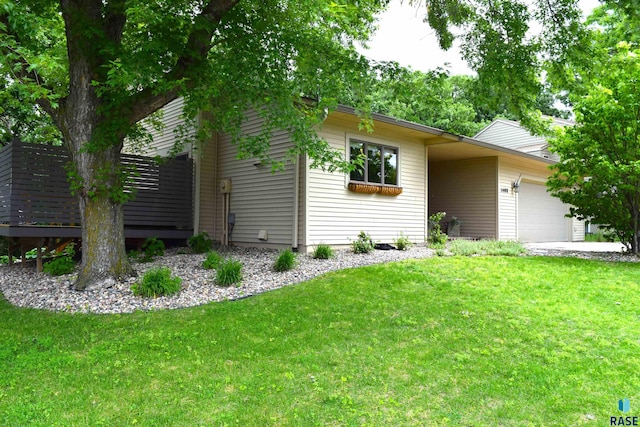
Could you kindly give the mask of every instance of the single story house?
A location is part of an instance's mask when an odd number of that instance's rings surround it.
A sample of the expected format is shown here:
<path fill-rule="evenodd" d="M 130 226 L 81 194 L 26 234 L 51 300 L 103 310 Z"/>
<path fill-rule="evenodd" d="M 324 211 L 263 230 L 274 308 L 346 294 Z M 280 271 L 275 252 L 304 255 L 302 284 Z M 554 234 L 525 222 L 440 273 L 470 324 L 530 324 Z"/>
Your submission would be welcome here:
<path fill-rule="evenodd" d="M 438 129 L 381 115 L 374 115 L 374 133 L 358 130 L 360 120 L 352 108 L 342 106 L 329 115 L 317 132 L 334 148 L 343 152 L 346 157 L 364 153 L 368 159 L 366 168 L 363 172 L 332 173 L 310 168 L 308 159 L 302 156 L 294 163 L 287 164 L 283 171 L 274 173 L 256 160 L 239 160 L 228 135 L 216 135 L 204 145 L 199 155 L 187 152 L 195 162 L 194 233 L 207 232 L 214 240 L 225 241 L 226 236 L 235 245 L 296 249 L 307 252 L 320 243 L 346 247 L 362 231 L 369 233 L 375 241 L 390 243 L 402 233 L 415 243 L 423 242 L 428 235 L 428 216 L 441 210 L 461 221 L 461 237 L 530 241 L 583 240 L 584 231 L 580 224 L 565 217 L 566 207 L 546 193 L 544 184 L 554 160 L 470 138 L 451 134 Z M 163 132 L 154 134 L 154 142 L 147 154 L 166 155 L 173 144 L 173 129 L 181 122 L 182 100 L 175 100 L 164 108 L 163 116 L 166 126 Z M 271 153 L 276 157 L 283 154 L 292 144 L 286 131 L 274 133 L 271 143 Z M 242 129 L 249 134 L 260 130 L 261 120 L 256 114 L 248 113 Z"/>

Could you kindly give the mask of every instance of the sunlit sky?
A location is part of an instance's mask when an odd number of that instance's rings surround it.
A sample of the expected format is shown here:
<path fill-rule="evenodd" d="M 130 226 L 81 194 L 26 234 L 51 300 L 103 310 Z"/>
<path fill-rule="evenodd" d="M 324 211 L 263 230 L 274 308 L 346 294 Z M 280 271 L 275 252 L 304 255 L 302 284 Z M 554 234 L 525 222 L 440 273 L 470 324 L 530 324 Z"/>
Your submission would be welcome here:
<path fill-rule="evenodd" d="M 424 7 L 417 8 L 409 5 L 407 1 L 391 0 L 389 8 L 380 18 L 378 30 L 369 44 L 368 51 L 362 50 L 369 58 L 380 61 L 395 61 L 404 66 L 410 66 L 416 70 L 426 71 L 441 67 L 446 68 L 453 74 L 472 74 L 455 45 L 448 51 L 443 51 L 439 48 L 434 31 L 422 21 L 426 12 Z M 585 14 L 589 13 L 599 4 L 597 0 L 580 0 L 580 5 Z"/>

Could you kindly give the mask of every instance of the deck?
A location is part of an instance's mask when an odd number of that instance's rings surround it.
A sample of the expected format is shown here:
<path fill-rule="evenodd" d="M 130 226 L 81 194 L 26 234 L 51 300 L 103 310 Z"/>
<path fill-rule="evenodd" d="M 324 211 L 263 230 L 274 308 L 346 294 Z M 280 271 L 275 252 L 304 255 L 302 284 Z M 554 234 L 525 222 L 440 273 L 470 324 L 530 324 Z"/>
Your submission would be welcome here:
<path fill-rule="evenodd" d="M 14 142 L 0 149 L 0 236 L 15 238 L 81 238 L 80 215 L 77 198 L 71 194 L 65 168 L 71 159 L 63 147 L 20 143 Z M 125 191 L 135 191 L 135 198 L 124 205 L 125 238 L 157 237 L 167 239 L 185 239 L 193 235 L 193 163 L 191 159 L 174 159 L 160 164 L 152 158 L 133 155 L 122 155 L 122 163 L 136 171 Z"/>

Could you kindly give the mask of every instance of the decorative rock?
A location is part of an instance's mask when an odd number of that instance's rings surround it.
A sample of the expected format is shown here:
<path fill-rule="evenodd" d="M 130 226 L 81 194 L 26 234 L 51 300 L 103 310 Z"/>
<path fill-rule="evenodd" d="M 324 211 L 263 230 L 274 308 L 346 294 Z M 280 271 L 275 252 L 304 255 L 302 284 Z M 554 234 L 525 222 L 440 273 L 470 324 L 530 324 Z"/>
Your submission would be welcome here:
<path fill-rule="evenodd" d="M 15 306 L 67 312 L 116 313 L 180 308 L 200 305 L 215 301 L 236 300 L 308 280 L 331 271 L 405 259 L 430 257 L 434 255 L 434 251 L 425 247 L 413 247 L 406 251 L 374 251 L 368 254 L 355 254 L 348 250 L 336 251 L 336 256 L 328 260 L 315 260 L 308 255 L 298 254 L 298 265 L 294 270 L 280 273 L 274 272 L 272 266 L 278 254 L 275 250 L 232 248 L 217 248 L 223 257 L 232 257 L 242 263 L 243 279 L 239 286 L 221 288 L 211 283 L 215 272 L 201 268 L 206 254 L 179 254 L 177 249 L 167 251 L 166 255 L 150 263 L 137 263 L 133 265 L 139 277 L 113 283 L 109 289 L 99 290 L 75 291 L 70 289 L 76 274 L 54 277 L 35 272 L 35 268 L 22 269 L 18 264 L 10 268 L 6 266 L 0 267 L 0 290 L 8 301 Z M 175 296 L 150 299 L 134 296 L 130 288 L 147 270 L 159 266 L 166 266 L 172 270 L 172 274 L 182 278 L 182 290 Z M 542 253 L 536 250 L 535 255 L 567 255 L 588 258 L 631 261 L 639 258 L 614 254 L 550 252 Z"/>

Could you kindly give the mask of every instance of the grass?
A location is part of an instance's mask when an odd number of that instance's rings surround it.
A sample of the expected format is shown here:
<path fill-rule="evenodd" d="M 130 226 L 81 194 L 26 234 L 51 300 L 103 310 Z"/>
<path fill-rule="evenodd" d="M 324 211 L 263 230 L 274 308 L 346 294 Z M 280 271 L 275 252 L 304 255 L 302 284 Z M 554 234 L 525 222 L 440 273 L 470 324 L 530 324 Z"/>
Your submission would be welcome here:
<path fill-rule="evenodd" d="M 466 240 L 460 240 L 456 239 L 451 241 L 449 247 L 450 252 L 454 255 L 466 256 L 479 255 L 506 256 L 515 256 L 523 254 L 526 252 L 525 248 L 519 242 L 509 241 L 483 240 L 476 241 Z"/>
<path fill-rule="evenodd" d="M 0 299 L 0 425 L 160 425 L 426 426 L 532 426 L 609 425 L 609 417 L 622 414 L 617 410 L 617 399 L 630 398 L 633 416 L 638 413 L 633 404 L 640 400 L 640 335 L 639 264 L 610 263 L 564 258 L 524 257 L 446 257 L 373 266 L 331 273 L 320 279 L 236 302 L 216 303 L 189 309 L 120 315 L 93 315 L 54 313 L 15 308 Z"/>

